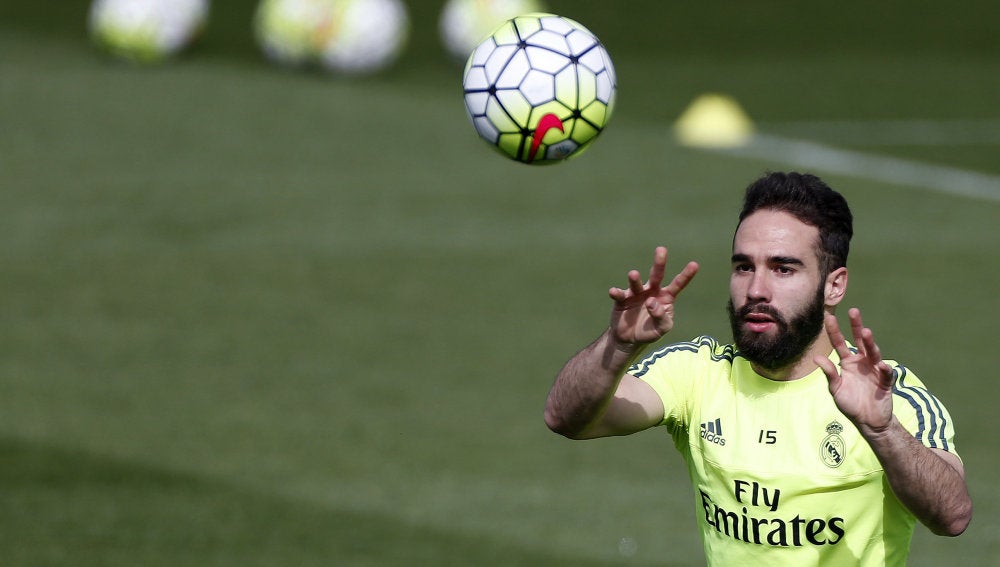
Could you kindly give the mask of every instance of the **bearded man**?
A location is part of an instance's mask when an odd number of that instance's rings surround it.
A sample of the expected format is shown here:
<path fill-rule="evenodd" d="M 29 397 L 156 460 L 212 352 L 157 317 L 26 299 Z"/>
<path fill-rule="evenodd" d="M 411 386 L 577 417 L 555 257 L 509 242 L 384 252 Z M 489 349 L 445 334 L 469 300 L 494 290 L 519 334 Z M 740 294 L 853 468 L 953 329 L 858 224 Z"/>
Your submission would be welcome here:
<path fill-rule="evenodd" d="M 673 329 L 675 301 L 699 270 L 696 262 L 690 262 L 664 287 L 667 248 L 657 247 L 646 284 L 635 269 L 627 274 L 628 286 L 608 291 L 613 303 L 610 325 L 598 339 L 571 358 L 560 371 L 546 401 L 545 422 L 551 430 L 574 440 L 625 435 L 662 425 L 686 461 L 693 488 L 696 514 L 708 565 L 817 565 L 905 565 L 916 519 L 938 535 L 957 536 L 967 528 L 973 514 L 963 464 L 954 447 L 954 426 L 948 410 L 907 367 L 883 358 L 858 309 L 848 310 L 853 345 L 841 333 L 834 313 L 848 290 L 847 260 L 854 220 L 845 198 L 813 175 L 791 172 L 766 174 L 748 186 L 733 241 L 728 310 L 735 342 L 726 345 L 707 335 L 649 351 L 649 347 Z"/>

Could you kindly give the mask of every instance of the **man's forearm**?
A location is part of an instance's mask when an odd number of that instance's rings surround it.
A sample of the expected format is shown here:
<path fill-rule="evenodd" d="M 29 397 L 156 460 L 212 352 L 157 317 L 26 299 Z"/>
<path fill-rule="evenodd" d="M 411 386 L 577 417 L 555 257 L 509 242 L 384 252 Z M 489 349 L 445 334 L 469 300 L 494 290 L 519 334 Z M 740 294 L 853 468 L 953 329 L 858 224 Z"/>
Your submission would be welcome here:
<path fill-rule="evenodd" d="M 569 360 L 559 373 L 547 399 L 545 411 L 545 422 L 552 431 L 571 438 L 576 437 L 584 431 L 601 416 L 615 392 L 624 372 L 642 350 L 639 345 L 619 344 L 615 342 L 610 332 L 606 331 L 600 337 Z"/>
<path fill-rule="evenodd" d="M 915 516 L 935 534 L 953 536 L 961 534 L 968 525 L 972 514 L 972 505 L 962 473 L 932 450 L 923 445 L 893 418 L 888 429 L 882 432 L 862 432 L 881 463 L 891 487 L 897 497 Z"/>

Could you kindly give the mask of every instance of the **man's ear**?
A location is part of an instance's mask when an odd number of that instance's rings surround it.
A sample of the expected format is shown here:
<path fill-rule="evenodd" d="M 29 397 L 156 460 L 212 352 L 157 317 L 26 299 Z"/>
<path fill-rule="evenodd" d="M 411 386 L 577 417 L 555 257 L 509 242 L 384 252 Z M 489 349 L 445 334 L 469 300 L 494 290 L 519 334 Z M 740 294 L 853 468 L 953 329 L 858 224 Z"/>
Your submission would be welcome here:
<path fill-rule="evenodd" d="M 825 305 L 832 306 L 839 304 L 846 294 L 848 281 L 848 272 L 846 267 L 842 267 L 833 271 L 827 276 L 825 284 L 824 295 Z"/>

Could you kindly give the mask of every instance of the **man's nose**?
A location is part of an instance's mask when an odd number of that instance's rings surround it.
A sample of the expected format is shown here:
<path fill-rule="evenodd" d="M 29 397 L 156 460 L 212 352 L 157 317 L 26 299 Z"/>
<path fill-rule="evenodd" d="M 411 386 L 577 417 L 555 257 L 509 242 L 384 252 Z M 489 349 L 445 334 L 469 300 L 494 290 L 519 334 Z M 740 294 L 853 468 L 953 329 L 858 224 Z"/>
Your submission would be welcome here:
<path fill-rule="evenodd" d="M 766 274 L 758 270 L 754 272 L 748 287 L 747 290 L 747 298 L 756 301 L 770 301 L 770 292 Z"/>

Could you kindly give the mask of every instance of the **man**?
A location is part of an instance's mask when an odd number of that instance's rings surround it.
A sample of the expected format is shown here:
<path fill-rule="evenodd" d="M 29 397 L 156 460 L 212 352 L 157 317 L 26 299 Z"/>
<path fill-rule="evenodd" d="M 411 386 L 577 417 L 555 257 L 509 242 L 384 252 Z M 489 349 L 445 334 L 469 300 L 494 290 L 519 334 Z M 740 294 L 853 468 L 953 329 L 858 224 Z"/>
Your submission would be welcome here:
<path fill-rule="evenodd" d="M 693 486 L 697 519 L 709 565 L 905 565 L 915 518 L 936 534 L 954 536 L 963 533 L 973 515 L 962 462 L 955 451 L 951 415 L 909 369 L 883 358 L 858 309 L 848 311 L 855 347 L 846 342 L 833 313 L 848 289 L 847 255 L 853 230 L 851 213 L 845 199 L 815 176 L 791 172 L 766 174 L 748 187 L 733 242 L 729 311 L 735 345 L 722 345 L 710 336 L 670 345 L 643 356 L 645 349 L 673 329 L 675 300 L 696 274 L 699 265 L 691 261 L 663 288 L 667 249 L 658 247 L 645 285 L 637 271 L 629 271 L 627 288 L 609 290 L 613 305 L 610 327 L 594 342 L 570 359 L 559 374 L 546 401 L 545 420 L 550 429 L 574 440 L 625 434 L 663 425 L 686 461 Z"/>

